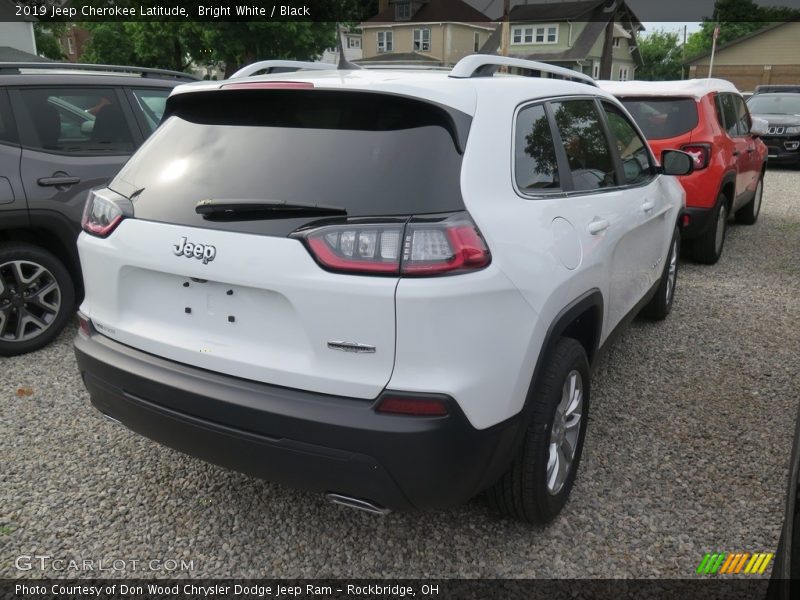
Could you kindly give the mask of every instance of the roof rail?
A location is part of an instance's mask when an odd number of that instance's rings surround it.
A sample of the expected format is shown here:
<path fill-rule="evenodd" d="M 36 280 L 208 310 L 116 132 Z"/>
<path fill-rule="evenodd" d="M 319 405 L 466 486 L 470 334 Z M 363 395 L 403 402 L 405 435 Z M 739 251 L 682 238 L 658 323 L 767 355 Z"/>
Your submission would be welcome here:
<path fill-rule="evenodd" d="M 486 77 L 492 76 L 500 66 L 514 67 L 546 73 L 554 77 L 583 83 L 597 87 L 596 83 L 590 76 L 568 69 L 541 62 L 501 56 L 476 54 L 464 57 L 454 66 L 449 76 L 455 78 L 463 78 Z"/>
<path fill-rule="evenodd" d="M 95 71 L 102 72 L 136 74 L 146 77 L 184 79 L 193 81 L 200 80 L 197 76 L 184 72 L 142 67 L 82 63 L 48 62 L 0 62 L 0 74 L 19 74 L 21 69 Z"/>
<path fill-rule="evenodd" d="M 273 69 L 279 69 L 279 72 L 306 70 L 337 70 L 336 64 L 313 62 L 286 60 L 265 60 L 253 63 L 242 68 L 229 77 L 229 79 L 248 77 L 265 70 L 269 73 L 273 72 Z"/>

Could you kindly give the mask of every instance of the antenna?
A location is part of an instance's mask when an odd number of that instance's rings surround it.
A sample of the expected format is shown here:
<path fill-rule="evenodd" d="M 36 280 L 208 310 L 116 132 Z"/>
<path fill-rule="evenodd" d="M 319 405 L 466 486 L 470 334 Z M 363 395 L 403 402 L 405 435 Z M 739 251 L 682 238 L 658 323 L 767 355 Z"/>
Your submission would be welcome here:
<path fill-rule="evenodd" d="M 339 59 L 337 67 L 338 70 L 357 70 L 363 68 L 348 61 L 345 55 L 339 23 L 337 22 L 336 26 L 337 46 L 339 54 Z"/>

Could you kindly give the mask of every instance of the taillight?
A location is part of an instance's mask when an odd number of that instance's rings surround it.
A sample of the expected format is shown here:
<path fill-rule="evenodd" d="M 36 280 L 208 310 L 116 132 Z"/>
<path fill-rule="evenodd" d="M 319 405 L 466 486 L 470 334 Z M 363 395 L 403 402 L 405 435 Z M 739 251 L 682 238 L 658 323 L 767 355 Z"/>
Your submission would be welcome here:
<path fill-rule="evenodd" d="M 449 413 L 445 399 L 434 397 L 409 396 L 399 393 L 387 392 L 381 399 L 375 409 L 378 413 L 396 414 L 410 416 L 445 416 Z"/>
<path fill-rule="evenodd" d="M 695 144 L 688 144 L 681 147 L 680 149 L 688 154 L 692 157 L 694 164 L 694 170 L 704 169 L 709 165 L 711 150 L 711 145 L 704 143 L 697 143 Z"/>
<path fill-rule="evenodd" d="M 93 327 L 91 321 L 87 316 L 80 312 L 78 312 L 77 317 L 78 317 L 79 331 L 82 336 L 87 338 L 91 336 L 93 331 Z"/>
<path fill-rule="evenodd" d="M 98 237 L 106 237 L 111 234 L 123 219 L 131 212 L 128 208 L 130 204 L 129 200 L 107 189 L 89 191 L 82 219 L 82 227 L 85 232 Z"/>
<path fill-rule="evenodd" d="M 491 260 L 491 255 L 479 231 L 468 215 L 462 213 L 446 218 L 413 218 L 403 221 L 380 223 L 350 223 L 343 225 L 329 225 L 298 233 L 296 237 L 303 239 L 314 258 L 326 269 L 345 273 L 426 276 L 472 271 L 487 266 Z"/>

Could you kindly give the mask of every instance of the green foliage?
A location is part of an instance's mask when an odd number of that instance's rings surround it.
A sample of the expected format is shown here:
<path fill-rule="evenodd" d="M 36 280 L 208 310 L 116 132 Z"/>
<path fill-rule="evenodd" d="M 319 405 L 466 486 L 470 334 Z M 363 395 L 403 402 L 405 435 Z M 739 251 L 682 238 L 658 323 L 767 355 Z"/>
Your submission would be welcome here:
<path fill-rule="evenodd" d="M 326 47 L 334 46 L 335 40 L 335 24 L 327 22 L 267 22 L 259 21 L 229 22 L 130 21 L 126 22 L 94 22 L 84 24 L 92 33 L 84 58 L 87 62 L 131 65 L 184 71 L 193 63 L 199 66 L 224 63 L 227 76 L 249 62 L 271 58 L 310 60 L 318 58 Z"/>
<path fill-rule="evenodd" d="M 644 64 L 636 70 L 636 79 L 643 80 L 673 80 L 681 78 L 682 70 L 682 50 L 679 43 L 679 37 L 677 33 L 655 30 L 649 34 L 638 38 L 637 43 Z"/>
<path fill-rule="evenodd" d="M 55 60 L 63 60 L 65 57 L 58 39 L 66 33 L 67 28 L 66 23 L 60 22 L 45 23 L 37 22 L 34 25 L 34 32 L 37 51 L 39 55 Z"/>
<path fill-rule="evenodd" d="M 799 18 L 800 10 L 787 7 L 766 7 L 758 5 L 752 0 L 716 0 L 713 17 L 705 18 L 700 30 L 692 34 L 687 41 L 685 52 L 686 59 L 710 52 L 713 44 L 713 32 L 717 23 L 720 23 L 720 33 L 717 42 L 718 46 L 728 43 L 755 32 L 774 23 Z"/>

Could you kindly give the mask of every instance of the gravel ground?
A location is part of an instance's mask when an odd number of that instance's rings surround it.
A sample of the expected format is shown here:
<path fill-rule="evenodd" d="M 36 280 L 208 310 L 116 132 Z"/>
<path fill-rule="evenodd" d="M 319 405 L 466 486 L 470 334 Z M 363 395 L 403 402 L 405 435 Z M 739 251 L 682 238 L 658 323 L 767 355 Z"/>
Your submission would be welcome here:
<path fill-rule="evenodd" d="M 569 506 L 553 524 L 543 529 L 503 520 L 477 502 L 446 511 L 378 517 L 330 505 L 321 498 L 230 472 L 169 450 L 105 421 L 92 409 L 77 373 L 71 349 L 74 324 L 52 346 L 31 356 L 0 360 L 0 577 L 60 575 L 52 570 L 19 572 L 14 567 L 15 556 L 36 553 L 62 558 L 129 561 L 120 575 L 134 575 L 131 559 L 192 559 L 194 577 L 690 577 L 706 551 L 775 551 L 782 518 L 788 458 L 800 387 L 800 208 L 796 192 L 800 185 L 800 171 L 773 170 L 767 174 L 764 206 L 757 226 L 732 226 L 721 262 L 713 268 L 682 263 L 674 312 L 664 324 L 635 321 L 598 367 L 584 460 Z M 158 569 L 137 576 L 165 575 Z M 31 388 L 31 395 L 19 395 L 20 388 Z"/>

